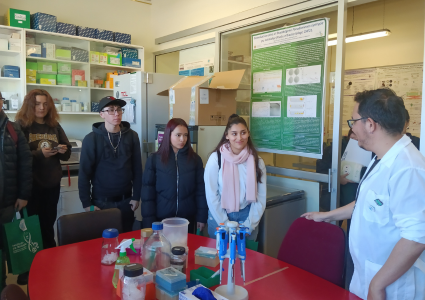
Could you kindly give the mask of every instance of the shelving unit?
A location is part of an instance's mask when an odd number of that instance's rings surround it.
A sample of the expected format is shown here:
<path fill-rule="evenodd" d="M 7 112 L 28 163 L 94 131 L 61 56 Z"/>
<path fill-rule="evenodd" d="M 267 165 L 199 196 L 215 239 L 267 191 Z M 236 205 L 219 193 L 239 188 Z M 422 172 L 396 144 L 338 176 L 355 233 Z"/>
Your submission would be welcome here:
<path fill-rule="evenodd" d="M 17 81 L 15 82 L 21 81 L 21 78 L 17 78 L 5 77 L 0 77 L 0 81 Z"/>
<path fill-rule="evenodd" d="M 113 89 L 107 88 L 100 88 L 92 87 L 89 89 L 94 90 L 109 91 L 113 91 Z"/>
<path fill-rule="evenodd" d="M 1 50 L 0 52 L 0 56 L 19 56 L 21 55 L 21 51 L 5 50 Z"/>
<path fill-rule="evenodd" d="M 69 63 L 72 65 L 87 65 L 90 63 L 86 62 L 74 61 L 70 60 L 52 59 L 40 57 L 26 56 L 26 60 L 29 61 L 40 61 L 53 62 L 57 63 L 60 62 L 65 63 Z"/>
<path fill-rule="evenodd" d="M 25 84 L 28 86 L 34 86 L 47 87 L 58 88 L 75 89 L 90 89 L 87 87 L 72 86 L 60 85 L 52 85 L 46 84 L 30 83 Z"/>
<path fill-rule="evenodd" d="M 133 71 L 141 71 L 141 69 L 140 68 L 136 68 L 123 66 L 116 66 L 104 64 L 89 63 L 92 68 L 110 69 L 124 70 Z"/>

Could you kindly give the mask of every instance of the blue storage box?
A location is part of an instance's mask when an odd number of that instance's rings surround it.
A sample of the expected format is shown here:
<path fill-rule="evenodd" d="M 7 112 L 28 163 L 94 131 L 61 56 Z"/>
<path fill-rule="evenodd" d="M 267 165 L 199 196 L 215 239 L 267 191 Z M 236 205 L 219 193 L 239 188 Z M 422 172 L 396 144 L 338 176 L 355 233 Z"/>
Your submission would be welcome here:
<path fill-rule="evenodd" d="M 114 38 L 115 42 L 122 43 L 131 44 L 131 35 L 129 34 L 115 32 L 114 34 Z"/>
<path fill-rule="evenodd" d="M 34 29 L 44 31 L 53 32 L 57 32 L 57 17 L 52 15 L 47 14 L 38 12 L 39 13 L 32 14 L 30 19 L 31 21 L 31 29 Z"/>
<path fill-rule="evenodd" d="M 86 50 L 78 48 L 72 47 L 71 50 L 71 59 L 72 61 L 89 62 L 89 52 Z"/>
<path fill-rule="evenodd" d="M 1 76 L 3 77 L 16 78 L 20 78 L 20 70 L 18 66 L 4 65 L 1 70 Z"/>
<path fill-rule="evenodd" d="M 76 26 L 77 25 L 60 22 L 57 22 L 57 33 L 59 33 L 76 36 L 77 35 Z"/>
<path fill-rule="evenodd" d="M 114 36 L 112 31 L 105 30 L 97 28 L 96 31 L 96 38 L 98 39 L 110 41 L 114 41 Z"/>
<path fill-rule="evenodd" d="M 138 51 L 137 49 L 125 48 L 121 48 L 122 56 L 124 58 L 129 58 L 138 59 Z"/>
<path fill-rule="evenodd" d="M 95 28 L 91 28 L 87 27 L 77 26 L 77 35 L 83 37 L 93 38 L 93 39 L 97 38 L 96 34 L 96 30 Z"/>
<path fill-rule="evenodd" d="M 156 285 L 169 292 L 177 292 L 182 290 L 186 288 L 186 275 L 172 267 L 169 267 L 164 269 L 156 271 L 156 277 L 155 279 Z"/>
<path fill-rule="evenodd" d="M 124 58 L 123 56 L 122 61 L 122 66 L 138 68 L 141 68 L 141 59 L 128 58 Z"/>
<path fill-rule="evenodd" d="M 91 112 L 99 112 L 99 103 L 93 102 L 91 102 Z"/>

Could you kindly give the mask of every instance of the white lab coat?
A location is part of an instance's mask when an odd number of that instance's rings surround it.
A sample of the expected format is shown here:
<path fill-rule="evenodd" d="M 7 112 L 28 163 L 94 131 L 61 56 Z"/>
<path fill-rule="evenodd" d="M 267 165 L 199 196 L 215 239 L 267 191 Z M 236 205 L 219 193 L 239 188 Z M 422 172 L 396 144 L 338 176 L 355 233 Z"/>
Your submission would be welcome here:
<path fill-rule="evenodd" d="M 350 234 L 350 250 L 354 263 L 355 268 L 349 291 L 366 300 L 371 280 L 387 260 L 396 243 L 402 238 L 425 244 L 425 159 L 412 143 L 409 137 L 403 136 L 384 156 L 367 177 L 360 186 L 359 196 L 353 213 Z M 425 299 L 425 251 L 411 268 L 395 282 L 386 288 L 386 299 L 421 300 Z M 368 170 L 375 161 L 371 160 Z"/>

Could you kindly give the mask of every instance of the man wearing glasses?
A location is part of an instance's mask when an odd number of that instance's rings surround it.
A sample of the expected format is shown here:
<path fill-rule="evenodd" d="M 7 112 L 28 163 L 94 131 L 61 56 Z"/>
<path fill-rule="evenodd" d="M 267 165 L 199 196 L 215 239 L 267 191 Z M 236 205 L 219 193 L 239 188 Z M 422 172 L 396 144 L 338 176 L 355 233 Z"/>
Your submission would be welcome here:
<path fill-rule="evenodd" d="M 131 129 L 129 122 L 121 122 L 126 101 L 112 97 L 104 97 L 99 104 L 100 116 L 106 121 L 93 124 L 93 131 L 84 138 L 81 151 L 78 187 L 79 185 L 79 194 L 83 207 L 86 211 L 113 208 L 121 209 L 124 232 L 131 231 L 134 221 L 134 211 L 138 208 L 140 199 L 142 176 L 142 169 L 140 145 L 139 138 L 136 132 Z"/>
<path fill-rule="evenodd" d="M 425 300 L 425 159 L 412 143 L 409 137 L 403 134 L 407 116 L 403 99 L 383 89 L 361 92 L 354 97 L 356 102 L 353 110 L 352 119 L 347 121 L 356 136 L 359 146 L 376 154 L 359 184 L 355 199 L 352 203 L 329 212 L 317 212 L 307 213 L 302 216 L 315 221 L 333 221 L 351 218 L 349 245 L 355 268 L 349 290 L 361 298 L 370 300 L 399 299 Z"/>

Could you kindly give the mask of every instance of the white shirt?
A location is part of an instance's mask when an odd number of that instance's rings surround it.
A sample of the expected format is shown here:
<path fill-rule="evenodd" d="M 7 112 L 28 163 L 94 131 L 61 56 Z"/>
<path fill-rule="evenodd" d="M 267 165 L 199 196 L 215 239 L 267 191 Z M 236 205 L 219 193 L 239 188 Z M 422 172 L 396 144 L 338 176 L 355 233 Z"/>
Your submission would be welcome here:
<path fill-rule="evenodd" d="M 384 156 L 361 184 L 358 199 L 353 212 L 350 233 L 350 250 L 354 263 L 355 268 L 349 291 L 366 300 L 371 280 L 387 260 L 397 242 L 402 238 L 420 243 L 425 244 L 425 159 L 415 147 L 407 136 L 403 136 Z M 421 300 L 425 299 L 425 252 L 423 252 L 413 266 L 395 282 L 386 288 L 386 299 Z M 368 167 L 367 173 L 375 160 L 372 160 Z"/>
<path fill-rule="evenodd" d="M 225 223 L 228 219 L 226 210 L 222 208 L 221 204 L 222 180 L 222 167 L 219 171 L 217 152 L 213 152 L 210 156 L 206 165 L 204 175 L 206 197 L 209 209 L 212 215 L 217 223 Z M 244 223 L 245 227 L 249 228 L 250 233 L 258 226 L 266 206 L 266 189 L 267 191 L 266 180 L 267 176 L 264 162 L 259 156 L 259 166 L 262 172 L 261 183 L 257 183 L 257 201 L 251 203 L 250 211 L 247 219 Z M 246 168 L 247 162 L 238 165 L 239 176 L 240 196 L 239 202 L 240 204 L 240 210 L 244 209 L 250 203 L 246 201 L 246 184 L 247 170 Z M 223 155 L 221 158 L 221 166 L 223 166 Z"/>

